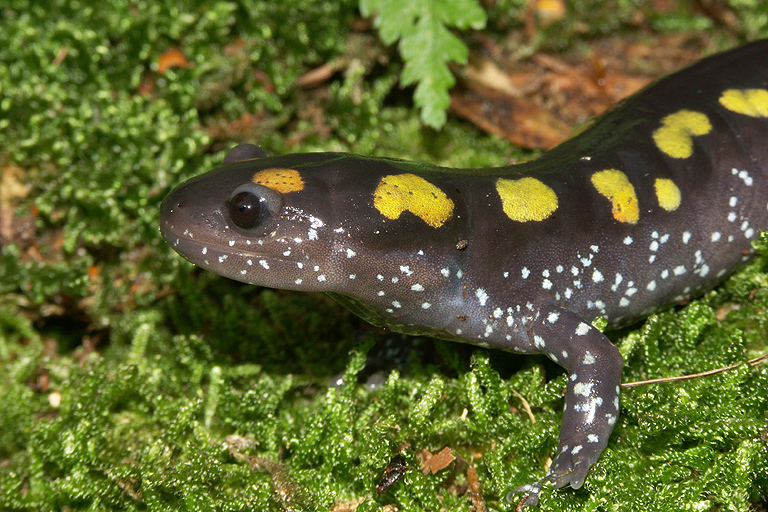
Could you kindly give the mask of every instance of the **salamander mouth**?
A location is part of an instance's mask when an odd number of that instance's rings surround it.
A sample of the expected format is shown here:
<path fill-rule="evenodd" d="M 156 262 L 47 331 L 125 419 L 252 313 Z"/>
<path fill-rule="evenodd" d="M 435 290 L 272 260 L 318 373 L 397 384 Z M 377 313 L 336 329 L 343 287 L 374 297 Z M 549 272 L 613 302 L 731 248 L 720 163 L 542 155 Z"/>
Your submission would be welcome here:
<path fill-rule="evenodd" d="M 303 252 L 291 256 L 289 249 L 281 253 L 242 249 L 242 242 L 238 248 L 227 244 L 205 242 L 192 238 L 185 234 L 180 234 L 166 226 L 161 226 L 161 234 L 172 248 L 188 261 L 204 269 L 234 280 L 249 284 L 292 290 L 328 292 L 332 273 L 328 267 L 307 257 Z"/>
<path fill-rule="evenodd" d="M 302 260 L 285 254 L 278 256 L 267 251 L 258 251 L 259 244 L 252 244 L 243 249 L 241 242 L 237 247 L 216 241 L 201 241 L 185 233 L 180 233 L 166 226 L 160 226 L 160 233 L 166 241 L 175 251 L 196 264 L 201 257 L 212 256 L 224 256 L 236 254 L 240 257 L 246 257 L 264 259 L 284 263 L 295 263 Z M 255 250 L 250 250 L 252 246 Z"/>

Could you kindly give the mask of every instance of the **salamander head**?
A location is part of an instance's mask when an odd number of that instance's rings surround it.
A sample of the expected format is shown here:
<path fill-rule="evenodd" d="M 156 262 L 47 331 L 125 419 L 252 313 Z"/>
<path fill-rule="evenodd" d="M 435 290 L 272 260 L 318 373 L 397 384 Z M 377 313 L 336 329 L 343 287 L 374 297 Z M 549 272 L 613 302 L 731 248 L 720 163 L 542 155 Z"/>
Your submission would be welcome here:
<path fill-rule="evenodd" d="M 173 248 L 191 262 L 226 277 L 252 284 L 290 290 L 327 292 L 371 322 L 384 326 L 425 325 L 428 316 L 442 318 L 430 321 L 429 325 L 444 323 L 442 319 L 450 319 L 462 299 L 459 277 L 465 251 L 456 249 L 459 242 L 466 239 L 467 214 L 460 193 L 451 180 L 437 173 L 433 167 L 393 160 L 332 153 L 296 154 L 269 158 L 257 146 L 238 146 L 227 155 L 222 166 L 182 184 L 163 200 L 160 217 L 162 235 Z"/>
<path fill-rule="evenodd" d="M 231 150 L 221 167 L 189 180 L 170 193 L 162 203 L 160 218 L 162 235 L 173 248 L 192 263 L 238 281 L 278 288 L 311 291 L 326 291 L 334 288 L 334 248 L 340 241 L 339 224 L 329 204 L 327 162 L 338 159 L 340 155 L 308 154 L 271 158 L 258 146 L 242 145 Z M 316 167 L 311 173 L 297 169 Z"/>

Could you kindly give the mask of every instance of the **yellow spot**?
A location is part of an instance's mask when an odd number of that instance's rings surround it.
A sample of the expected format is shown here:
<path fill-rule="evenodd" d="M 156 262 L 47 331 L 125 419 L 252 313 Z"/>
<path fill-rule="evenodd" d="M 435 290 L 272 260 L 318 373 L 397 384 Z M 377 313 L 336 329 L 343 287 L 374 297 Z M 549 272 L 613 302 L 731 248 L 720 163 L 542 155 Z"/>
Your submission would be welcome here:
<path fill-rule="evenodd" d="M 594 173 L 591 178 L 592 183 L 598 192 L 611 201 L 613 218 L 621 222 L 635 224 L 639 219 L 639 211 L 638 200 L 633 186 L 623 172 L 615 169 L 608 169 Z"/>
<path fill-rule="evenodd" d="M 737 113 L 753 117 L 768 117 L 768 90 L 762 89 L 747 89 L 743 90 L 729 89 L 722 93 L 719 102 L 727 109 Z"/>
<path fill-rule="evenodd" d="M 298 192 L 304 189 L 304 183 L 302 177 L 298 171 L 291 169 L 272 168 L 263 170 L 255 174 L 252 179 L 253 183 L 264 186 L 280 193 Z"/>
<path fill-rule="evenodd" d="M 434 228 L 441 227 L 452 215 L 454 207 L 453 201 L 440 189 L 425 179 L 413 174 L 408 173 L 397 175 L 390 175 L 382 178 L 374 193 L 374 205 L 377 210 L 388 219 L 396 219 L 405 211 L 409 211 Z"/>
<path fill-rule="evenodd" d="M 654 183 L 654 186 L 656 194 L 660 207 L 670 212 L 676 210 L 679 206 L 681 202 L 681 194 L 679 189 L 673 181 L 669 179 L 657 178 Z"/>
<path fill-rule="evenodd" d="M 550 216 L 558 207 L 558 200 L 554 190 L 535 178 L 526 177 L 518 180 L 498 179 L 496 183 L 496 189 L 501 200 L 504 213 L 512 220 L 522 222 L 543 220 Z"/>
<path fill-rule="evenodd" d="M 704 113 L 687 110 L 681 110 L 663 117 L 661 126 L 653 132 L 653 138 L 658 148 L 668 155 L 674 158 L 687 158 L 691 156 L 693 149 L 692 137 L 708 134 L 712 128 L 710 121 Z"/>

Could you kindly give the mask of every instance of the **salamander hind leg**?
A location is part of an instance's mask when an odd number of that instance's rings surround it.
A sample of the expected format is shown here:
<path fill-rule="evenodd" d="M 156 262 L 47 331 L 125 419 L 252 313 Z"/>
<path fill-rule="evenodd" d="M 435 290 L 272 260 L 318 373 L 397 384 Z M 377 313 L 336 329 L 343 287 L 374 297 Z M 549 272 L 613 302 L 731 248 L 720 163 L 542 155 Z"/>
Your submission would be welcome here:
<path fill-rule="evenodd" d="M 532 329 L 531 339 L 535 348 L 568 370 L 569 374 L 557 454 L 546 475 L 542 480 L 519 487 L 507 495 L 510 502 L 516 492 L 527 492 L 521 503 L 523 507 L 538 504 L 538 496 L 543 484 L 549 479 L 557 489 L 569 485 L 576 490 L 582 486 L 590 467 L 598 458 L 606 446 L 617 419 L 619 411 L 619 387 L 623 362 L 618 349 L 599 331 L 573 312 L 555 306 L 541 311 Z"/>

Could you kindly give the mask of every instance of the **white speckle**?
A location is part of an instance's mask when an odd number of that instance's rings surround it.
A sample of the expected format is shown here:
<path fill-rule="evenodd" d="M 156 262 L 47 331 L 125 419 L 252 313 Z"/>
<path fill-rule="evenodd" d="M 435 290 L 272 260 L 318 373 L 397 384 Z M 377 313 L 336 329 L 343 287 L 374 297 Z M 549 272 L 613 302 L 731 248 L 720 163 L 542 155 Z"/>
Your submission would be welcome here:
<path fill-rule="evenodd" d="M 485 306 L 488 296 L 485 290 L 481 288 L 478 288 L 475 293 L 476 296 L 481 306 Z"/>
<path fill-rule="evenodd" d="M 503 276 L 505 279 L 509 277 L 509 272 L 505 271 L 504 273 L 503 271 Z"/>
<path fill-rule="evenodd" d="M 523 267 L 521 270 L 522 278 L 525 279 L 530 275 L 530 272 L 528 268 L 527 267 Z"/>
<path fill-rule="evenodd" d="M 750 238 L 754 235 L 754 231 L 751 227 L 744 232 L 746 238 Z"/>
<path fill-rule="evenodd" d="M 691 237 L 691 233 L 689 231 L 685 231 L 682 235 L 682 240 L 684 244 L 688 244 L 688 241 L 689 243 Z"/>
<path fill-rule="evenodd" d="M 721 233 L 719 232 L 713 232 L 711 236 L 711 242 L 715 242 L 719 241 L 721 237 Z"/>
<path fill-rule="evenodd" d="M 514 324 L 514 319 L 511 315 L 506 317 L 506 320 L 508 327 L 512 327 Z"/>
<path fill-rule="evenodd" d="M 596 300 L 595 302 L 595 306 L 599 309 L 602 310 L 606 308 L 605 303 L 601 300 Z"/>
<path fill-rule="evenodd" d="M 593 443 L 597 443 L 599 442 L 599 438 L 597 435 L 593 434 L 588 434 L 587 438 L 588 442 Z"/>
<path fill-rule="evenodd" d="M 581 258 L 581 260 L 580 260 L 584 267 L 589 267 L 591 264 L 592 260 L 592 256 L 591 254 L 589 258 Z"/>
<path fill-rule="evenodd" d="M 622 307 L 626 307 L 630 305 L 630 301 L 625 297 L 623 297 L 620 299 L 619 306 Z"/>
<path fill-rule="evenodd" d="M 440 271 L 440 272 L 445 278 L 449 277 L 450 272 L 448 268 L 442 268 Z"/>
<path fill-rule="evenodd" d="M 595 245 L 591 245 L 590 247 L 591 251 L 595 253 L 599 252 L 599 246 Z"/>
<path fill-rule="evenodd" d="M 347 258 L 351 258 L 355 256 L 356 256 L 356 252 L 351 249 L 347 248 L 346 253 Z"/>
<path fill-rule="evenodd" d="M 303 281 L 301 278 L 297 278 L 295 281 L 296 286 L 297 285 L 301 285 Z"/>
<path fill-rule="evenodd" d="M 727 217 L 727 220 L 730 222 L 734 222 L 737 220 L 737 216 L 735 212 L 730 212 Z"/>
<path fill-rule="evenodd" d="M 658 250 L 659 246 L 659 242 L 658 242 L 654 240 L 651 244 L 650 243 L 649 249 L 654 252 Z"/>
<path fill-rule="evenodd" d="M 291 251 L 289 250 L 282 252 L 283 256 L 287 257 L 291 255 Z"/>
<path fill-rule="evenodd" d="M 311 227 L 308 231 L 308 240 L 317 240 L 318 238 L 317 232 L 316 229 L 312 228 Z"/>
<path fill-rule="evenodd" d="M 219 263 L 222 263 L 227 259 L 228 255 L 220 255 L 218 258 Z"/>
<path fill-rule="evenodd" d="M 383 281 L 384 279 L 383 275 L 379 274 L 378 273 L 377 278 L 379 281 Z"/>
<path fill-rule="evenodd" d="M 355 280 L 356 278 L 356 274 L 350 274 L 349 277 L 350 280 Z"/>
<path fill-rule="evenodd" d="M 297 262 L 297 267 L 300 269 L 302 269 L 304 265 L 303 264 L 302 262 Z"/>
<path fill-rule="evenodd" d="M 738 201 L 736 196 L 732 196 L 729 200 L 729 206 L 733 208 L 734 207 L 737 205 L 737 201 Z"/>
<path fill-rule="evenodd" d="M 568 357 L 568 352 L 565 350 L 564 349 L 561 353 L 562 357 L 565 359 L 569 358 Z"/>
<path fill-rule="evenodd" d="M 411 286 L 411 290 L 417 292 L 422 292 L 424 291 L 424 287 L 422 285 L 417 283 Z"/>
<path fill-rule="evenodd" d="M 542 282 L 542 288 L 547 289 L 551 289 L 552 287 L 552 282 L 548 279 L 544 279 Z"/>
<path fill-rule="evenodd" d="M 298 243 L 302 243 L 302 239 L 298 237 L 294 238 L 294 240 L 293 238 L 294 242 Z"/>
<path fill-rule="evenodd" d="M 429 309 L 431 306 L 431 304 L 427 302 L 425 302 L 421 304 L 422 309 Z"/>
<path fill-rule="evenodd" d="M 408 276 L 412 275 L 414 272 L 410 270 L 409 266 L 400 266 L 400 270 Z"/>
<path fill-rule="evenodd" d="M 575 331 L 576 335 L 582 336 L 586 335 L 589 331 L 590 330 L 590 326 L 584 322 L 580 322 Z"/>
<path fill-rule="evenodd" d="M 649 263 L 653 263 L 655 261 L 656 257 L 656 255 L 651 255 L 649 258 Z"/>
<path fill-rule="evenodd" d="M 204 255 L 206 255 L 208 250 L 207 247 L 203 247 L 202 251 L 200 252 Z"/>
<path fill-rule="evenodd" d="M 547 278 L 550 277 L 550 271 L 547 269 L 546 269 L 542 271 L 542 276 Z"/>
<path fill-rule="evenodd" d="M 557 273 L 562 273 L 564 269 L 565 268 L 561 265 L 557 265 L 556 269 Z"/>
<path fill-rule="evenodd" d="M 579 279 L 580 280 L 575 280 L 574 279 L 573 284 L 577 289 L 581 289 L 582 287 L 581 280 Z"/>
<path fill-rule="evenodd" d="M 564 295 L 566 299 L 570 299 L 572 296 L 573 291 L 569 288 L 566 288 L 564 292 Z"/>
<path fill-rule="evenodd" d="M 493 332 L 493 325 L 490 325 L 490 324 L 486 326 L 484 334 L 485 337 L 489 337 Z"/>
<path fill-rule="evenodd" d="M 615 276 L 615 282 L 611 287 L 612 291 L 617 291 L 619 286 L 623 279 L 623 276 L 619 273 L 618 272 Z"/>
<path fill-rule="evenodd" d="M 501 308 L 496 308 L 493 313 L 494 318 L 501 318 L 502 315 L 503 317 L 503 312 Z"/>
<path fill-rule="evenodd" d="M 572 266 L 571 268 L 571 272 L 574 277 L 578 275 L 580 271 L 579 270 L 576 266 Z"/>
<path fill-rule="evenodd" d="M 320 270 L 320 267 L 317 265 L 316 264 L 313 268 L 314 272 L 315 270 L 316 272 Z"/>
<path fill-rule="evenodd" d="M 685 266 L 681 265 L 674 268 L 673 273 L 677 276 L 681 275 L 687 272 Z"/>
<path fill-rule="evenodd" d="M 540 349 L 546 346 L 545 340 L 542 337 L 538 335 L 534 335 L 534 345 L 538 348 Z"/>
<path fill-rule="evenodd" d="M 392 301 L 391 305 L 392 304 L 395 308 L 401 308 L 401 303 L 398 301 Z"/>
<path fill-rule="evenodd" d="M 254 265 L 253 264 L 253 261 L 251 259 L 247 259 L 249 260 L 246 260 L 246 263 L 250 266 Z"/>
<path fill-rule="evenodd" d="M 573 386 L 574 393 L 586 397 L 590 396 L 591 391 L 594 383 L 586 383 L 578 382 Z"/>
<path fill-rule="evenodd" d="M 706 276 L 709 273 L 710 269 L 708 265 L 704 264 L 702 266 L 699 271 L 699 275 L 702 277 Z"/>
<path fill-rule="evenodd" d="M 456 272 L 456 277 L 460 279 L 463 277 L 463 271 L 461 269 Z"/>
<path fill-rule="evenodd" d="M 235 245 L 235 241 L 234 240 L 230 240 L 229 242 L 228 240 L 228 244 L 231 248 L 232 247 Z"/>
<path fill-rule="evenodd" d="M 398 277 L 394 277 L 390 280 L 393 281 L 391 282 L 395 284 L 399 282 L 399 278 Z"/>
<path fill-rule="evenodd" d="M 633 242 L 633 240 L 631 236 L 627 236 L 623 241 L 624 244 L 627 245 L 631 245 Z"/>
<path fill-rule="evenodd" d="M 727 272 L 727 270 L 725 269 L 721 269 L 716 275 L 716 277 L 720 277 L 724 276 Z"/>
<path fill-rule="evenodd" d="M 246 270 L 242 270 L 240 271 L 241 275 L 245 275 L 246 274 Z"/>
<path fill-rule="evenodd" d="M 383 290 L 379 290 L 378 292 L 377 290 L 377 296 L 381 296 L 380 297 L 385 295 L 385 292 Z"/>
<path fill-rule="evenodd" d="M 388 308 L 384 311 L 391 314 L 394 313 L 394 310 L 390 308 Z"/>
<path fill-rule="evenodd" d="M 268 270 L 270 268 L 267 261 L 265 260 L 259 260 L 259 263 L 263 268 Z"/>
<path fill-rule="evenodd" d="M 748 221 L 743 221 L 740 227 L 741 230 L 744 231 L 747 229 L 748 229 L 749 223 Z"/>
<path fill-rule="evenodd" d="M 571 450 L 571 454 L 574 455 L 578 454 L 583 448 L 583 446 L 581 445 L 577 445 Z"/>
<path fill-rule="evenodd" d="M 746 185 L 751 187 L 753 183 L 753 179 L 751 178 L 746 170 L 743 170 L 738 172 L 738 177 L 743 180 Z"/>
<path fill-rule="evenodd" d="M 625 291 L 625 295 L 629 297 L 633 296 L 637 291 L 637 288 L 631 287 L 633 288 L 629 288 Z"/>
<path fill-rule="evenodd" d="M 597 270 L 594 270 L 592 277 L 593 282 L 597 283 L 603 281 L 604 278 L 603 277 L 602 273 Z"/>
<path fill-rule="evenodd" d="M 317 280 L 320 282 L 325 282 L 326 280 L 326 276 L 324 275 L 318 275 Z"/>
<path fill-rule="evenodd" d="M 662 271 L 660 275 L 661 275 L 662 279 L 667 279 L 669 275 L 669 271 L 670 270 L 666 269 Z"/>
<path fill-rule="evenodd" d="M 419 255 L 423 256 L 424 255 L 424 251 L 423 250 L 419 250 L 418 252 L 418 256 Z"/>
<path fill-rule="evenodd" d="M 560 316 L 558 312 L 550 312 L 548 316 L 548 320 L 549 322 L 554 324 L 559 318 L 559 316 Z"/>

